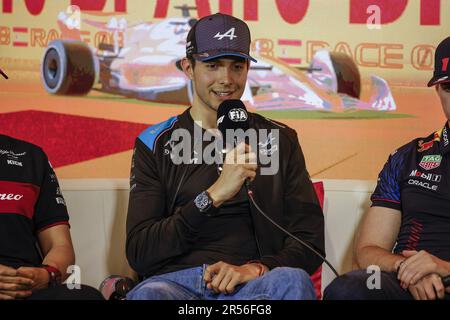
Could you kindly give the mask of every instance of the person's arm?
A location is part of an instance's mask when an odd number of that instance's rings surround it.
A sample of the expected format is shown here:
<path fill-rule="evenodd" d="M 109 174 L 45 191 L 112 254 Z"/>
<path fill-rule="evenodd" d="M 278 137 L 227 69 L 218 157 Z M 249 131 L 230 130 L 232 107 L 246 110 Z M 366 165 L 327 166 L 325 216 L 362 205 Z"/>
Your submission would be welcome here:
<path fill-rule="evenodd" d="M 201 225 L 206 221 L 207 217 L 197 209 L 193 200 L 187 202 L 184 206 L 175 208 L 173 212 L 168 212 L 167 197 L 158 166 L 153 152 L 138 137 L 136 141 L 131 170 L 129 208 L 128 206 L 127 223 L 126 255 L 131 267 L 140 275 L 150 275 L 174 257 L 187 252 L 191 247 Z M 174 177 L 165 177 L 167 181 Z"/>
<path fill-rule="evenodd" d="M 397 210 L 390 208 L 374 206 L 369 209 L 362 222 L 358 231 L 355 242 L 355 256 L 358 267 L 364 269 L 371 265 L 378 265 L 382 271 L 391 272 L 396 272 L 399 265 L 406 257 L 392 253 L 400 228 L 401 220 L 401 212 Z"/>
<path fill-rule="evenodd" d="M 410 145 L 405 145 L 391 154 L 379 174 L 376 188 L 371 196 L 372 206 L 365 215 L 356 236 L 354 249 L 355 259 L 358 267 L 364 269 L 371 265 L 378 265 L 382 271 L 391 272 L 396 272 L 400 264 L 405 258 L 400 255 L 393 254 L 392 251 L 398 236 L 400 229 L 402 217 L 401 206 L 401 190 L 400 183 L 403 167 L 403 163 L 410 153 Z"/>
<path fill-rule="evenodd" d="M 75 263 L 74 252 L 70 236 L 68 221 L 69 219 L 66 206 L 65 201 L 61 192 L 57 178 L 44 152 L 41 163 L 38 157 L 36 161 L 37 165 L 36 170 L 42 165 L 43 170 L 42 179 L 40 186 L 39 196 L 35 206 L 35 213 L 33 217 L 34 225 L 38 243 L 43 257 L 42 264 L 46 264 L 59 270 L 61 274 L 62 280 L 66 277 L 67 266 Z M 50 277 L 47 270 L 39 266 L 33 267 L 21 267 L 17 269 L 17 276 L 26 277 L 33 280 L 33 290 L 47 287 L 49 283 Z"/>
<path fill-rule="evenodd" d="M 290 145 L 290 153 L 287 166 L 285 178 L 285 192 L 283 202 L 285 207 L 284 214 L 288 222 L 287 226 L 287 230 L 297 237 L 304 241 L 325 257 L 324 238 L 324 217 L 313 186 L 306 168 L 304 157 L 295 130 L 288 137 Z M 272 256 L 263 256 L 260 261 L 271 269 L 280 266 L 285 266 L 302 268 L 310 274 L 314 273 L 322 263 L 322 259 L 310 250 L 290 237 L 286 235 L 283 250 Z"/>
<path fill-rule="evenodd" d="M 70 234 L 68 225 L 58 225 L 45 229 L 38 234 L 38 241 L 44 257 L 43 264 L 51 266 L 59 270 L 62 277 L 62 282 L 67 276 L 66 271 L 69 265 L 73 265 L 75 262 L 75 256 Z M 47 287 L 50 279 L 46 269 L 39 267 L 21 267 L 17 270 L 19 276 L 27 277 L 34 280 L 33 290 Z"/>
<path fill-rule="evenodd" d="M 44 256 L 43 264 L 52 266 L 60 270 L 62 276 L 62 280 L 66 279 L 68 275 L 66 273 L 67 268 L 75 263 L 75 254 L 68 225 L 58 225 L 41 231 L 38 235 L 38 239 L 40 247 Z"/>

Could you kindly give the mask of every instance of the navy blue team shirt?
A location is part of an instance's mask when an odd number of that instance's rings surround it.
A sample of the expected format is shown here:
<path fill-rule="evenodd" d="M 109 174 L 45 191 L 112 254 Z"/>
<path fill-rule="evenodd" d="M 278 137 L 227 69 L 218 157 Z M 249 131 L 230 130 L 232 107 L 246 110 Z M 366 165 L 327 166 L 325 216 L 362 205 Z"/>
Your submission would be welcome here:
<path fill-rule="evenodd" d="M 448 121 L 444 127 L 425 138 L 418 138 L 403 146 L 391 154 L 379 175 L 377 187 L 371 197 L 372 206 L 380 206 L 399 210 L 402 216 L 401 226 L 393 252 L 399 254 L 404 250 L 424 250 L 446 261 L 450 261 L 450 172 L 449 167 L 450 163 L 449 126 Z"/>

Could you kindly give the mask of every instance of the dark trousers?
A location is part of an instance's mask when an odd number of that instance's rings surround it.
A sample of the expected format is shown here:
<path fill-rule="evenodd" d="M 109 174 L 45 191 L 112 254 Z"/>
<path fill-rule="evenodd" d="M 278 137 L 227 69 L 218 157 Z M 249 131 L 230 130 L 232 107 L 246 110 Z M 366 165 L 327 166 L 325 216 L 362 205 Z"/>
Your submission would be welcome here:
<path fill-rule="evenodd" d="M 363 270 L 357 270 L 345 274 L 333 280 L 325 290 L 323 299 L 326 300 L 412 300 L 414 299 L 408 290 L 404 290 L 400 285 L 396 273 L 381 272 L 380 277 L 380 289 L 369 289 L 367 285 L 367 278 L 372 275 Z M 446 293 L 445 300 L 450 300 L 450 294 Z"/>
<path fill-rule="evenodd" d="M 93 288 L 88 286 L 82 285 L 80 289 L 68 289 L 66 285 L 59 285 L 59 286 L 42 289 L 34 291 L 26 300 L 104 300 L 102 294 L 97 290 Z"/>

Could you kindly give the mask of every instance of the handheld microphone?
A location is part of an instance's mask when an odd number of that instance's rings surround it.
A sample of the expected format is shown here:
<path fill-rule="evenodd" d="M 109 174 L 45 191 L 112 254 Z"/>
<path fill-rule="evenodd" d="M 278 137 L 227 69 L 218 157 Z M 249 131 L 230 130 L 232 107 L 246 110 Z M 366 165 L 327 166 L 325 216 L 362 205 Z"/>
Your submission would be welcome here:
<path fill-rule="evenodd" d="M 225 153 L 233 149 L 242 141 L 244 141 L 245 136 L 240 137 L 235 131 L 234 136 L 237 138 L 233 142 L 227 141 L 226 136 L 227 137 L 226 133 L 227 129 L 237 130 L 242 128 L 244 134 L 247 129 L 249 129 L 248 113 L 244 104 L 241 100 L 225 100 L 219 105 L 217 113 L 217 126 L 223 137 L 223 149 Z M 261 214 L 265 218 L 276 227 L 289 236 L 310 250 L 329 266 L 333 273 L 338 277 L 339 275 L 335 269 L 327 259 L 319 252 L 307 243 L 295 236 L 278 224 L 272 219 L 258 206 L 253 197 L 253 193 L 250 188 L 250 180 L 246 178 L 245 185 L 249 198 L 253 204 Z"/>
<path fill-rule="evenodd" d="M 222 150 L 223 158 L 225 158 L 225 154 L 236 147 L 240 142 L 245 141 L 245 133 L 249 128 L 248 114 L 245 105 L 241 100 L 232 99 L 223 101 L 219 106 L 217 112 L 217 125 L 218 129 L 221 133 L 223 141 Z M 227 130 L 233 130 L 232 133 L 234 138 L 233 141 L 228 141 L 227 136 Z M 248 192 L 250 185 L 250 180 L 246 178 L 245 183 Z"/>
<path fill-rule="evenodd" d="M 222 135 L 223 141 L 223 149 L 227 152 L 234 148 L 242 141 L 244 141 L 244 133 L 249 129 L 249 125 L 248 114 L 246 108 L 244 104 L 241 100 L 225 100 L 219 105 L 217 113 L 217 126 Z M 227 141 L 227 130 L 234 130 L 233 134 L 236 139 L 232 141 Z M 240 129 L 243 131 L 236 131 Z"/>

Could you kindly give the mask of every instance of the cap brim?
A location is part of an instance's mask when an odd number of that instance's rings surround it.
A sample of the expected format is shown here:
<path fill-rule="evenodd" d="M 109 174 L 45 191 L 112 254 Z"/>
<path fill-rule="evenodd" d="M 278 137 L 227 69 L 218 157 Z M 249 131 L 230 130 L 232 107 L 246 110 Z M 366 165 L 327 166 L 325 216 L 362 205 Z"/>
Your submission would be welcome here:
<path fill-rule="evenodd" d="M 450 80 L 448 76 L 435 76 L 428 82 L 427 86 L 430 87 L 436 85 L 440 83 L 445 83 L 450 82 Z"/>
<path fill-rule="evenodd" d="M 200 54 L 195 54 L 194 53 L 193 58 L 199 61 L 203 61 L 203 62 L 212 60 L 220 57 L 229 56 L 233 56 L 240 57 L 245 59 L 250 60 L 256 63 L 257 63 L 257 60 L 252 57 L 251 56 L 244 53 L 230 52 L 219 52 L 221 53 L 212 54 L 205 57 Z"/>

